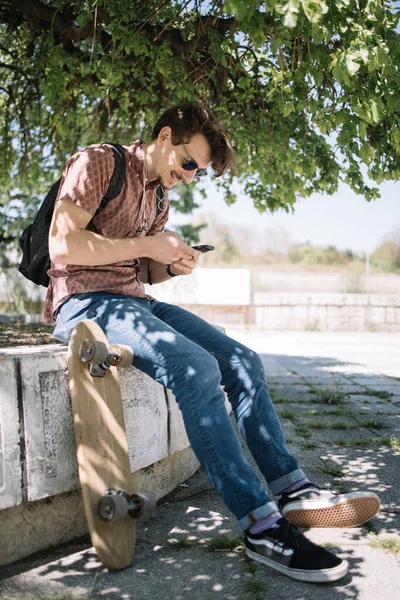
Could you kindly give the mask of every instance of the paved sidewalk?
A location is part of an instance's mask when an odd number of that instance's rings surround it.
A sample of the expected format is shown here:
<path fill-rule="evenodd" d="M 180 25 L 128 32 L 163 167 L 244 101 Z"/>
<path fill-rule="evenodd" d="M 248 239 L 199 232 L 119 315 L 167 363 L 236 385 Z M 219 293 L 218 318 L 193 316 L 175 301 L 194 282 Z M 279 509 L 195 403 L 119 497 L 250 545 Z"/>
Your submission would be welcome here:
<path fill-rule="evenodd" d="M 160 502 L 156 520 L 139 524 L 136 556 L 133 566 L 121 572 L 111 572 L 101 567 L 87 539 L 20 562 L 9 567 L 0 567 L 0 597 L 45 598 L 85 598 L 113 600 L 121 599 L 196 600 L 322 599 L 396 600 L 400 595 L 399 475 L 400 459 L 400 336 L 396 334 L 261 333 L 227 332 L 252 347 L 262 355 L 272 395 L 281 418 L 290 447 L 311 479 L 319 484 L 342 491 L 369 489 L 381 496 L 382 508 L 380 515 L 365 526 L 352 529 L 315 529 L 306 531 L 306 535 L 315 542 L 326 545 L 350 562 L 350 574 L 334 584 L 319 585 L 297 582 L 262 565 L 248 560 L 243 550 L 241 532 L 235 520 L 222 503 L 201 470 L 193 477 Z"/>

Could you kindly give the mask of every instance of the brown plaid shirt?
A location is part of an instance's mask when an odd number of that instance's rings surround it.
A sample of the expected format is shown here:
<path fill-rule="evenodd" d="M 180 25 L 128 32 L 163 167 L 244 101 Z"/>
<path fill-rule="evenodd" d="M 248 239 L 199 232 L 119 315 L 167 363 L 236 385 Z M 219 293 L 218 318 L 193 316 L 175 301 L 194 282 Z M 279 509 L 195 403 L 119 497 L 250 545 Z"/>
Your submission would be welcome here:
<path fill-rule="evenodd" d="M 139 140 L 130 146 L 125 146 L 126 160 L 126 176 L 120 195 L 111 200 L 105 208 L 92 221 L 93 231 L 105 237 L 118 239 L 152 235 L 163 231 L 168 218 L 169 206 L 168 193 L 160 206 L 163 210 L 157 215 L 156 197 L 157 179 L 146 184 L 146 205 L 147 231 L 135 231 L 143 225 L 144 205 L 142 201 L 143 189 L 143 155 L 142 144 Z M 53 314 L 57 307 L 72 294 L 99 291 L 141 297 L 146 297 L 143 283 L 139 280 L 140 266 L 140 259 L 133 259 L 107 265 L 95 266 L 61 265 L 52 263 L 49 271 L 50 281 L 42 315 L 44 322 L 54 323 Z M 115 163 L 112 149 L 106 145 L 92 145 L 74 154 L 66 163 L 56 201 L 67 200 L 73 202 L 94 216 L 107 189 L 114 170 Z"/>

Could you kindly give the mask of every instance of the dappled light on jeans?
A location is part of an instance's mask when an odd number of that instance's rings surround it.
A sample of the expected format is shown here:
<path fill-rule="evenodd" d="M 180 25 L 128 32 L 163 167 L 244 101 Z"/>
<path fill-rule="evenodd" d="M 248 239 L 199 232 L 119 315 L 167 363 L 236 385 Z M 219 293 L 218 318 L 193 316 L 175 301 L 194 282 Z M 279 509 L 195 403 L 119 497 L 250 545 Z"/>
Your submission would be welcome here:
<path fill-rule="evenodd" d="M 262 483 L 244 456 L 236 433 L 225 406 L 224 389 L 233 408 L 240 431 L 273 493 L 277 494 L 284 486 L 301 480 L 304 475 L 285 443 L 281 427 L 268 392 L 263 366 L 258 355 L 185 309 L 148 298 L 140 298 L 99 292 L 76 295 L 68 299 L 58 311 L 54 336 L 61 341 L 67 341 L 75 324 L 82 319 L 93 319 L 103 329 L 110 343 L 127 344 L 134 350 L 134 365 L 162 385 L 171 389 L 181 410 L 187 435 L 193 450 L 218 493 L 245 530 L 256 519 L 261 519 L 277 509 L 275 502 L 269 497 Z"/>

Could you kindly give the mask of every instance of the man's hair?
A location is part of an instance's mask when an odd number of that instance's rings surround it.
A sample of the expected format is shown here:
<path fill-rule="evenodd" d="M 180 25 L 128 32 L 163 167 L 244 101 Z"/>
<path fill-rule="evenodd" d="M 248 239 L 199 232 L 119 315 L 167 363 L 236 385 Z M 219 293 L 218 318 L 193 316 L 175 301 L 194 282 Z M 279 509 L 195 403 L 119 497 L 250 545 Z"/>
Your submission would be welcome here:
<path fill-rule="evenodd" d="M 169 109 L 162 114 L 154 126 L 151 137 L 155 140 L 163 127 L 168 126 L 172 129 L 172 134 L 171 138 L 174 145 L 178 145 L 182 143 L 189 143 L 191 138 L 197 133 L 202 133 L 206 139 L 211 149 L 211 163 L 216 177 L 221 176 L 228 168 L 233 167 L 235 162 L 234 153 L 226 132 L 221 124 L 209 108 L 202 104 L 196 103 L 183 102 Z"/>

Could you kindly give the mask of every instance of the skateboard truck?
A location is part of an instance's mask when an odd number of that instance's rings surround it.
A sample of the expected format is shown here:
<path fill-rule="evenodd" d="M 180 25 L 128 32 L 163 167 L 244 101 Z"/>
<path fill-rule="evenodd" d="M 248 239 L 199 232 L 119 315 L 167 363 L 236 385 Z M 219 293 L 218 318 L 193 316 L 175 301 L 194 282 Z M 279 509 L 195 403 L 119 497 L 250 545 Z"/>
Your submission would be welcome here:
<path fill-rule="evenodd" d="M 98 503 L 98 516 L 105 522 L 121 520 L 127 516 L 149 520 L 155 516 L 156 507 L 156 503 L 152 495 L 138 493 L 131 495 L 125 491 L 112 489 L 108 489 Z"/>
<path fill-rule="evenodd" d="M 122 368 L 126 368 L 132 365 L 134 354 L 132 349 L 129 345 L 114 344 L 109 347 L 101 341 L 88 338 L 81 343 L 79 350 L 79 356 L 81 361 L 90 365 L 89 369 L 90 373 L 93 377 L 104 377 L 107 370 L 112 366 L 117 366 Z"/>

